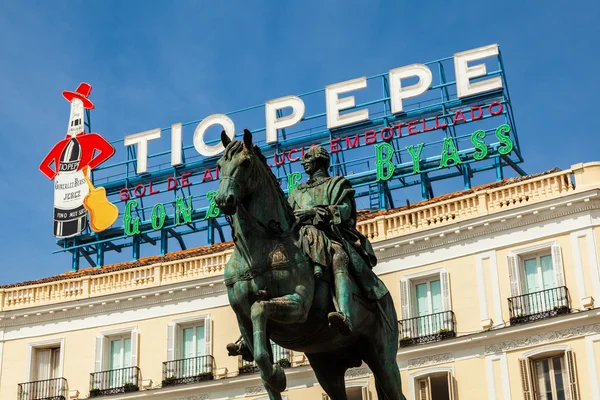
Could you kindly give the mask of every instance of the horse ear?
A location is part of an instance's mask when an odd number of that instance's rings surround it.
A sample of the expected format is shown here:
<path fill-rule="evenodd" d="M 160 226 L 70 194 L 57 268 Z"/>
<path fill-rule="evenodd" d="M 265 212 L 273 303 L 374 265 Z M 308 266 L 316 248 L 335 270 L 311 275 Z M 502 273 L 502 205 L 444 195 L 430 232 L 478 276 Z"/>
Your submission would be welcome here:
<path fill-rule="evenodd" d="M 226 147 L 231 143 L 231 139 L 229 137 L 226 133 L 224 129 L 221 133 L 221 138 L 222 144 Z"/>
<path fill-rule="evenodd" d="M 248 129 L 244 129 L 244 134 L 243 138 L 244 144 L 247 149 L 251 151 L 253 150 L 252 138 L 252 134 Z"/>

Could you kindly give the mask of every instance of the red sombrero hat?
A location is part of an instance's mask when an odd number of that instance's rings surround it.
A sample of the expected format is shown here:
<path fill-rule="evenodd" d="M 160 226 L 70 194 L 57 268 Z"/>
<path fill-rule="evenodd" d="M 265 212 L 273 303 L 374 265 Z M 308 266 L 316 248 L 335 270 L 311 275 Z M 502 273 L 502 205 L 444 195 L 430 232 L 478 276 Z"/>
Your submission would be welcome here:
<path fill-rule="evenodd" d="M 66 100 L 70 102 L 75 98 L 76 98 L 82 101 L 85 109 L 94 109 L 94 104 L 87 98 L 91 92 L 92 88 L 88 83 L 82 82 L 77 88 L 75 92 L 69 91 L 63 91 L 62 93 Z"/>

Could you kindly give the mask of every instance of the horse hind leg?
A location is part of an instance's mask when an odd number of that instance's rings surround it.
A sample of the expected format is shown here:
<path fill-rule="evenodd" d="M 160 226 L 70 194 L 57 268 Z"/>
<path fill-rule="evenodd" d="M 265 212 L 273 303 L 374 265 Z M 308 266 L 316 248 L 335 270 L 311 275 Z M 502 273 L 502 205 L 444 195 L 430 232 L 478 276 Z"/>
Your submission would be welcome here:
<path fill-rule="evenodd" d="M 266 331 L 267 320 L 271 320 L 275 322 L 284 324 L 301 323 L 305 321 L 308 315 L 312 300 L 312 295 L 304 294 L 308 291 L 303 287 L 298 287 L 296 293 L 276 298 L 266 301 L 256 301 L 251 308 L 251 316 L 253 327 L 254 358 L 261 372 L 261 377 L 268 387 L 280 393 L 286 389 L 286 378 L 282 367 L 278 365 L 273 365 L 271 354 L 271 348 Z"/>

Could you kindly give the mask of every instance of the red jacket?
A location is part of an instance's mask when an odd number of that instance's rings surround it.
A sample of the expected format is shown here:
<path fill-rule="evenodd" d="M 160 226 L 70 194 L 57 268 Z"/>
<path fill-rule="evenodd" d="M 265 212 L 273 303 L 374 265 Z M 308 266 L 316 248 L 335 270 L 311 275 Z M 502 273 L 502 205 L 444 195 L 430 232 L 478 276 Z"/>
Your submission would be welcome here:
<path fill-rule="evenodd" d="M 114 147 L 100 135 L 95 133 L 90 133 L 86 134 L 83 132 L 75 136 L 79 142 L 81 150 L 81 157 L 78 168 L 78 171 L 87 166 L 92 169 L 99 165 L 113 155 L 115 151 Z M 56 177 L 59 168 L 60 160 L 63 151 L 71 139 L 71 135 L 67 135 L 66 138 L 57 143 L 44 159 L 39 168 L 42 173 L 52 180 Z M 98 153 L 94 158 L 94 154 L 97 149 Z M 50 166 L 54 163 L 54 169 Z"/>

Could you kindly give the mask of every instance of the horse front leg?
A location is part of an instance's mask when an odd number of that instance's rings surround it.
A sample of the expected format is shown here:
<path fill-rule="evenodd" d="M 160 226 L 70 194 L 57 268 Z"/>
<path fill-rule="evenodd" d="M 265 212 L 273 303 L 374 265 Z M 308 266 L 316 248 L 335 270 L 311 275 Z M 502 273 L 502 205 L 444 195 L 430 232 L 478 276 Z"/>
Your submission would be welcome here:
<path fill-rule="evenodd" d="M 251 317 L 253 326 L 254 358 L 260 370 L 263 381 L 267 383 L 270 388 L 280 393 L 284 391 L 286 387 L 286 378 L 282 367 L 277 364 L 273 365 L 271 358 L 271 349 L 268 337 L 266 333 L 267 320 L 271 320 L 278 323 L 285 324 L 301 323 L 306 321 L 312 302 L 312 294 L 314 290 L 308 291 L 306 287 L 299 285 L 296 289 L 296 293 L 275 298 L 265 301 L 256 301 L 251 308 Z"/>

